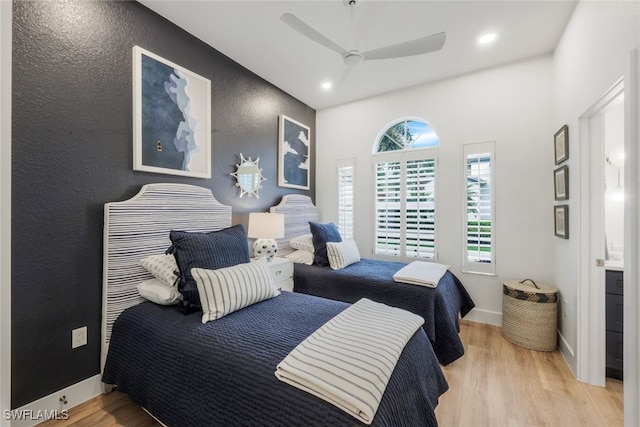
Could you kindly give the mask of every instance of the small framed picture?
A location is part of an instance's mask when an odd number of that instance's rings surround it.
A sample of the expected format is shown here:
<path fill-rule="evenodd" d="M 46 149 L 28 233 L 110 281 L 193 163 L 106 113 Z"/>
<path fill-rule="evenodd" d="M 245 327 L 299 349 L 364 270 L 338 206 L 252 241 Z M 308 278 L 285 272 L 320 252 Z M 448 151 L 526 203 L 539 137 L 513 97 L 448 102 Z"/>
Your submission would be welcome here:
<path fill-rule="evenodd" d="M 566 239 L 570 238 L 569 237 L 569 230 L 568 205 L 559 205 L 554 207 L 554 222 L 555 236 Z"/>
<path fill-rule="evenodd" d="M 569 133 L 567 125 L 563 125 L 554 135 L 555 161 L 556 166 L 569 158 Z"/>
<path fill-rule="evenodd" d="M 568 166 L 563 166 L 554 170 L 554 188 L 555 200 L 567 200 L 569 197 L 569 177 Z"/>

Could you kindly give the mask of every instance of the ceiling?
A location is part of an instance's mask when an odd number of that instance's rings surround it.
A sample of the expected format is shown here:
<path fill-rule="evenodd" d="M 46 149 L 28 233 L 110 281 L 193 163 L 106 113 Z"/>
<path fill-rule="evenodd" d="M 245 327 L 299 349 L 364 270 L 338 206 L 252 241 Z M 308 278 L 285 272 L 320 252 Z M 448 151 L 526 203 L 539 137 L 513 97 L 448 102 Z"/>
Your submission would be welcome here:
<path fill-rule="evenodd" d="M 342 0 L 306 1 L 233 0 L 190 1 L 140 0 L 142 4 L 176 24 L 248 69 L 315 109 L 321 109 L 424 83 L 431 82 L 552 52 L 556 46 L 575 6 L 575 1 L 548 0 L 538 1 L 432 1 L 362 0 L 355 10 L 355 42 L 349 42 L 350 9 Z M 404 58 L 366 61 L 351 68 L 350 73 L 339 87 L 328 91 L 321 88 L 320 84 L 335 77 L 344 65 L 340 55 L 299 34 L 280 20 L 280 14 L 290 12 L 344 48 L 365 51 L 445 31 L 448 37 L 441 51 Z M 494 42 L 480 47 L 476 42 L 478 36 L 493 31 L 499 36 Z"/>

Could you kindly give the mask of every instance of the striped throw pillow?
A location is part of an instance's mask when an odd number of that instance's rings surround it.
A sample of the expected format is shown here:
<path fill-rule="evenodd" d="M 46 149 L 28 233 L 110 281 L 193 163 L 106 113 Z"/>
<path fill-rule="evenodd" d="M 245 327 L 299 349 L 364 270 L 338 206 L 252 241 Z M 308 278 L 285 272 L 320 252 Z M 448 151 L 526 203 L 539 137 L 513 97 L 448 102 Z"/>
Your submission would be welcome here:
<path fill-rule="evenodd" d="M 281 293 L 276 289 L 275 282 L 265 258 L 261 258 L 252 262 L 214 270 L 195 268 L 191 268 L 191 274 L 195 280 L 197 287 L 203 312 L 202 323 L 221 318 L 233 312 L 267 299 L 277 296 Z"/>
<path fill-rule="evenodd" d="M 350 240 L 339 242 L 327 242 L 327 253 L 330 267 L 334 270 L 338 270 L 360 261 L 360 255 L 357 247 L 355 241 Z"/>

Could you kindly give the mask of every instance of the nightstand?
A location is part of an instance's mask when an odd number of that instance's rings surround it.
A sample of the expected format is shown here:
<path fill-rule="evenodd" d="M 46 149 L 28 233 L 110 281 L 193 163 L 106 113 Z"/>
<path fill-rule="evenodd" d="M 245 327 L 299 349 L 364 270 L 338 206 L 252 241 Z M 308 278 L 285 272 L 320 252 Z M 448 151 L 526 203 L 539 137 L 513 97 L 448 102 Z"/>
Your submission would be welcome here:
<path fill-rule="evenodd" d="M 274 257 L 269 263 L 268 261 L 269 268 L 274 278 L 277 290 L 293 291 L 293 264 L 288 258 Z"/>

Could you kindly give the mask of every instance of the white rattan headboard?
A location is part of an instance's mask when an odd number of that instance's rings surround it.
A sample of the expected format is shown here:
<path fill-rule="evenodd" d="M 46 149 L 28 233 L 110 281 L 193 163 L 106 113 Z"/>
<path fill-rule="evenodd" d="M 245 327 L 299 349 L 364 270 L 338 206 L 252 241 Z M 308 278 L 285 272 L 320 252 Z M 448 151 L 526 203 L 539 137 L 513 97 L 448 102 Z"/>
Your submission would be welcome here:
<path fill-rule="evenodd" d="M 309 196 L 293 194 L 283 196 L 279 204 L 270 208 L 270 213 L 279 213 L 284 214 L 285 222 L 285 236 L 281 239 L 277 239 L 279 255 L 285 255 L 293 251 L 288 244 L 290 238 L 310 233 L 308 221 L 319 221 L 320 215 L 319 209 L 315 206 Z"/>
<path fill-rule="evenodd" d="M 153 277 L 139 265 L 139 260 L 150 255 L 164 253 L 171 243 L 169 236 L 170 230 L 196 231 L 205 232 L 217 230 L 231 226 L 231 207 L 219 203 L 213 196 L 209 189 L 190 185 L 178 184 L 148 184 L 143 186 L 139 193 L 129 200 L 107 203 L 104 210 L 103 295 L 101 368 L 104 367 L 112 326 L 115 320 L 123 310 L 144 301 L 138 294 L 136 286 L 142 281 Z"/>

